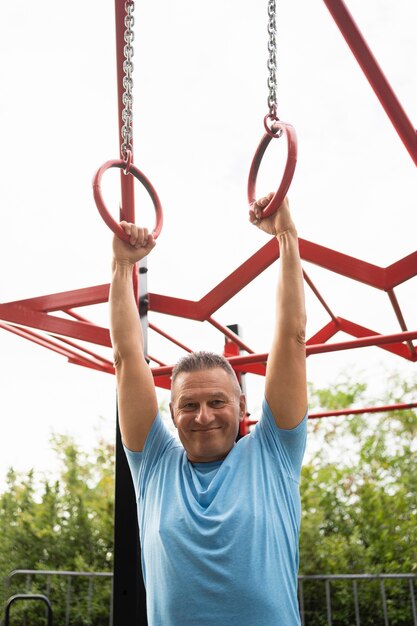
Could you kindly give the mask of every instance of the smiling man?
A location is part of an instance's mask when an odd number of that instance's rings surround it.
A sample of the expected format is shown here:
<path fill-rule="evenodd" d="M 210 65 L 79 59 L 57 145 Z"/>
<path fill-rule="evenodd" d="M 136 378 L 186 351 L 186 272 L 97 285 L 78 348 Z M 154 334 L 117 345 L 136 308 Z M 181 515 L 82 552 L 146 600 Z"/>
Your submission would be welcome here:
<path fill-rule="evenodd" d="M 270 200 L 270 195 L 254 203 L 249 212 L 250 223 L 278 239 L 280 247 L 280 273 L 277 294 L 275 328 L 266 370 L 264 399 L 261 419 L 250 434 L 235 443 L 240 421 L 246 412 L 245 401 L 233 369 L 223 356 L 205 352 L 191 353 L 179 361 L 173 370 L 170 409 L 180 442 L 167 431 L 159 414 L 153 378 L 143 354 L 143 339 L 132 287 L 132 266 L 151 251 L 156 243 L 144 228 L 121 222 L 130 237 L 130 244 L 115 238 L 113 244 L 113 275 L 110 294 L 111 332 L 117 377 L 120 427 L 137 497 L 143 572 L 146 587 L 149 626 L 298 626 L 300 622 L 297 598 L 298 542 L 300 519 L 299 480 L 306 439 L 307 404 L 305 350 L 305 312 L 302 271 L 299 256 L 297 235 L 286 199 L 275 215 L 262 219 L 262 210 Z"/>

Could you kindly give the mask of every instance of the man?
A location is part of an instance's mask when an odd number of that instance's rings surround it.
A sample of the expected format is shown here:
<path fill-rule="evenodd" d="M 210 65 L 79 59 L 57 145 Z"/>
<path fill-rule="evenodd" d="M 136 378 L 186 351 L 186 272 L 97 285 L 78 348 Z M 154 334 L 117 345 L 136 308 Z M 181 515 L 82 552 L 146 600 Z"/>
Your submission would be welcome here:
<path fill-rule="evenodd" d="M 280 273 L 277 294 L 275 329 L 267 364 L 262 418 L 251 433 L 235 444 L 239 421 L 245 415 L 245 401 L 231 367 L 223 357 L 209 353 L 194 353 L 181 360 L 173 370 L 170 410 L 181 444 L 167 431 L 160 418 L 152 374 L 144 358 L 141 328 L 132 288 L 132 266 L 151 251 L 156 243 L 146 229 L 122 222 L 122 226 L 130 236 L 130 244 L 114 238 L 113 278 L 110 291 L 111 331 L 117 377 L 120 426 L 137 496 L 143 571 L 147 594 L 149 626 L 296 626 L 300 624 L 297 596 L 298 540 L 300 517 L 299 479 L 306 438 L 306 414 L 305 311 L 302 273 L 299 255 L 297 233 L 291 218 L 287 198 L 274 216 L 262 218 L 262 210 L 271 198 L 271 194 L 251 205 L 249 221 L 268 234 L 277 237 L 280 247 Z"/>

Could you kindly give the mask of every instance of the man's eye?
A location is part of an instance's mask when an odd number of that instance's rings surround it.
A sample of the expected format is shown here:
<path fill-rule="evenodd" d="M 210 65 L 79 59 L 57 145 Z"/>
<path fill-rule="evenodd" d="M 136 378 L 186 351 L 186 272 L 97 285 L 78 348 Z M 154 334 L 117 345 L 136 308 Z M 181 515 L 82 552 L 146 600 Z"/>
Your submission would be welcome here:
<path fill-rule="evenodd" d="M 219 408 L 224 406 L 225 405 L 225 401 L 223 400 L 213 400 L 211 403 L 211 405 L 215 408 Z"/>
<path fill-rule="evenodd" d="M 197 406 L 196 403 L 191 403 L 191 402 L 186 404 L 181 407 L 185 410 L 195 410 L 196 406 Z"/>

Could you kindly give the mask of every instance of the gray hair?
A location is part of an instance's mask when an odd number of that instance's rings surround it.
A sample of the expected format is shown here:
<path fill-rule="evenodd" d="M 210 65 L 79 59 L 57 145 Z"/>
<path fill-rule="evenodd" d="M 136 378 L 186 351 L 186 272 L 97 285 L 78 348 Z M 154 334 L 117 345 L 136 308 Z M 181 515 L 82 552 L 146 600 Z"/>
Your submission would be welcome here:
<path fill-rule="evenodd" d="M 202 351 L 196 351 L 188 354 L 180 359 L 173 368 L 171 382 L 171 388 L 173 387 L 176 379 L 180 374 L 185 373 L 221 368 L 231 377 L 234 383 L 236 394 L 240 396 L 241 389 L 235 373 L 228 360 L 224 356 L 212 352 Z"/>

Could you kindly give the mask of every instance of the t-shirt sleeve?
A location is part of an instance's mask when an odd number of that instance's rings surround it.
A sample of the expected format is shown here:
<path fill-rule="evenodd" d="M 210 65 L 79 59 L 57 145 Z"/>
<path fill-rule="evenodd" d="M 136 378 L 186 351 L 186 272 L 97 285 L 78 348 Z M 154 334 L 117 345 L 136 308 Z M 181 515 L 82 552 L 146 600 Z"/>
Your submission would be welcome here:
<path fill-rule="evenodd" d="M 131 473 L 137 500 L 142 494 L 141 492 L 146 484 L 150 475 L 164 454 L 171 448 L 179 445 L 177 441 L 166 427 L 159 412 L 158 412 L 149 432 L 146 439 L 143 451 L 139 452 L 132 451 L 123 445 Z"/>
<path fill-rule="evenodd" d="M 260 439 L 261 443 L 278 462 L 282 464 L 283 468 L 292 479 L 299 482 L 303 457 L 305 452 L 307 433 L 307 425 L 308 411 L 301 422 L 294 429 L 283 429 L 278 427 L 276 423 L 271 410 L 266 400 L 264 398 L 262 409 L 262 416 L 255 428 L 255 435 Z"/>

